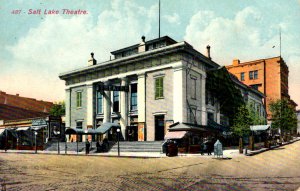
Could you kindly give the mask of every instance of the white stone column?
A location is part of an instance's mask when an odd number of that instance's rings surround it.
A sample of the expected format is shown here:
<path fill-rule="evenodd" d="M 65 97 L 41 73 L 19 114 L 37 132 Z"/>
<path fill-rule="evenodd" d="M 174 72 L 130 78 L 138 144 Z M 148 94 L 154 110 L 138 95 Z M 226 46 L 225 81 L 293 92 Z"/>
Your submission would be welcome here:
<path fill-rule="evenodd" d="M 83 130 L 87 130 L 88 127 L 93 126 L 93 84 L 88 84 L 87 87 L 87 95 L 86 106 L 87 108 L 86 113 L 87 111 L 86 116 L 86 127 L 83 127 Z M 88 140 L 88 135 L 85 135 L 83 136 L 84 140 L 82 141 L 86 141 L 87 138 Z"/>
<path fill-rule="evenodd" d="M 137 94 L 138 94 L 137 104 L 138 112 L 138 141 L 142 141 L 147 140 L 146 134 L 147 136 L 148 133 L 146 127 L 146 80 L 145 73 L 141 73 L 143 74 L 138 74 L 138 75 Z M 146 133 L 147 131 L 147 134 Z"/>
<path fill-rule="evenodd" d="M 207 117 L 206 102 L 206 93 L 205 95 L 206 89 L 206 76 L 202 74 L 201 77 L 201 95 L 202 105 L 201 103 L 202 107 L 201 106 L 202 110 L 202 125 L 207 125 Z"/>
<path fill-rule="evenodd" d="M 103 110 L 104 116 L 103 123 L 107 122 L 111 122 L 111 92 L 109 91 L 104 91 L 103 98 L 104 98 L 103 103 Z"/>
<path fill-rule="evenodd" d="M 92 126 L 93 124 L 93 85 L 91 84 L 89 85 L 87 85 L 87 119 L 86 117 L 87 122 L 87 126 Z"/>
<path fill-rule="evenodd" d="M 65 127 L 70 128 L 71 128 L 70 113 L 71 103 L 70 97 L 71 98 L 70 92 L 71 94 L 71 89 L 66 89 L 65 92 Z"/>
<path fill-rule="evenodd" d="M 121 108 L 120 112 L 121 116 L 120 121 L 121 131 L 124 138 L 125 140 L 125 131 L 126 127 L 128 124 L 128 92 L 122 91 L 120 93 L 120 104 Z M 121 86 L 127 86 L 128 84 L 128 79 L 126 78 L 122 78 L 121 81 Z"/>
<path fill-rule="evenodd" d="M 185 89 L 185 85 L 184 70 L 185 70 L 181 64 L 173 68 L 173 118 L 174 122 L 186 122 L 185 116 L 188 116 L 183 113 L 186 112 L 185 105 L 186 100 L 184 95 L 186 94 Z"/>
<path fill-rule="evenodd" d="M 138 83 L 137 87 L 138 97 L 138 122 L 145 122 L 146 120 L 146 96 L 145 92 L 146 90 L 146 85 L 145 74 L 143 73 L 138 75 Z"/>

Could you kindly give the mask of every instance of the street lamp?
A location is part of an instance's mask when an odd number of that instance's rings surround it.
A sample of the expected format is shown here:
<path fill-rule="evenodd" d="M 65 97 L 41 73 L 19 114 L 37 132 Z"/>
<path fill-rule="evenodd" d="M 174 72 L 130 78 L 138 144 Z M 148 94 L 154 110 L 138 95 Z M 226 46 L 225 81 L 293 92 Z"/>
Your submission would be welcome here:
<path fill-rule="evenodd" d="M 77 156 L 78 154 L 78 139 L 79 137 L 77 131 L 76 133 L 76 137 L 77 149 Z"/>
<path fill-rule="evenodd" d="M 65 137 L 65 154 L 67 154 L 67 138 Z M 66 136 L 66 135 L 65 135 Z"/>
<path fill-rule="evenodd" d="M 56 133 L 58 137 L 57 141 L 58 139 L 58 154 L 60 154 L 60 132 L 58 130 Z"/>
<path fill-rule="evenodd" d="M 118 148 L 118 156 L 120 156 L 120 151 L 119 142 L 120 134 L 120 130 L 121 129 L 117 128 L 117 134 Z"/>
<path fill-rule="evenodd" d="M 35 138 L 35 152 L 37 155 L 37 132 L 36 131 L 34 132 Z"/>
<path fill-rule="evenodd" d="M 6 128 L 5 130 L 6 135 L 5 138 L 5 152 L 7 152 L 8 139 L 7 135 L 8 137 L 8 133 Z"/>

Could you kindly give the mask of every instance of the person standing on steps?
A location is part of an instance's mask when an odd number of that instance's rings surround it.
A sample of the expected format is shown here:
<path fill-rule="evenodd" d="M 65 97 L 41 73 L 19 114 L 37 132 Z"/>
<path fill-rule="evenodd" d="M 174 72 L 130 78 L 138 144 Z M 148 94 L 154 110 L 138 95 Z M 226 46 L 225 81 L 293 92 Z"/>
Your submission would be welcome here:
<path fill-rule="evenodd" d="M 90 148 L 90 144 L 87 138 L 86 141 L 86 154 L 89 154 Z"/>

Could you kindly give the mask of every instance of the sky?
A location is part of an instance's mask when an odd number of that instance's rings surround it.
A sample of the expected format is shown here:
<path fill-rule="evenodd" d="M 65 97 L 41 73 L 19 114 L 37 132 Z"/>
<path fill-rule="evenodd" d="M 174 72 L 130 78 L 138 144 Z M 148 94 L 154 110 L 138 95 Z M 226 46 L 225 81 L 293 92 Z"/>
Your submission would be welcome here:
<path fill-rule="evenodd" d="M 43 0 L 0 0 L 0 90 L 12 94 L 44 100 L 57 102 L 65 99 L 65 82 L 59 79 L 59 74 L 70 70 L 87 66 L 87 61 L 93 51 L 98 62 L 109 60 L 110 52 L 128 46 L 139 43 L 143 35 L 149 40 L 158 37 L 158 0 Z M 282 56 L 289 68 L 289 93 L 294 101 L 300 106 L 300 0 L 228 0 L 224 1 L 216 0 L 161 0 L 161 36 L 167 35 L 178 41 L 186 41 L 201 53 L 205 54 L 207 45 L 211 45 L 211 58 L 220 65 L 230 65 L 233 59 L 238 59 L 242 62 L 259 59 L 280 56 L 279 30 L 281 30 Z M 86 11 L 85 15 L 71 15 L 63 14 L 62 9 L 76 10 L 80 9 Z M 44 10 L 58 10 L 59 14 L 44 14 Z M 40 14 L 28 14 L 38 9 L 42 10 Z"/>

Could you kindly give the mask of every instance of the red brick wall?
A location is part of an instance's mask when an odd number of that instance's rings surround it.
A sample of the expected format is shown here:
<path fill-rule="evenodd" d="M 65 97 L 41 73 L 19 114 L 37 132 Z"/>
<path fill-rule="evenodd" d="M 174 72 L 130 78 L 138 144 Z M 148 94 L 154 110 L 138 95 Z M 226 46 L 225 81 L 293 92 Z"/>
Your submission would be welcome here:
<path fill-rule="evenodd" d="M 289 98 L 288 93 L 288 67 L 280 57 L 273 57 L 275 58 L 264 59 L 247 62 L 236 64 L 235 61 L 235 66 L 231 65 L 226 67 L 228 71 L 238 77 L 240 81 L 240 73 L 245 71 L 245 81 L 243 81 L 246 85 L 261 84 L 263 85 L 258 90 L 266 95 L 266 108 L 268 115 L 269 120 L 271 115 L 269 108 L 270 102 L 285 97 Z M 258 70 L 258 79 L 254 80 L 249 80 L 249 72 L 254 70 Z M 264 74 L 264 66 L 266 67 Z M 280 64 L 281 61 L 281 66 Z"/>
<path fill-rule="evenodd" d="M 22 97 L 18 95 L 13 95 L 7 94 L 4 92 L 0 91 L 0 104 L 5 104 L 11 106 L 17 107 L 34 111 L 41 112 L 49 112 L 51 107 L 53 106 L 53 103 L 51 102 L 43 101 L 39 101 L 35 99 L 31 98 Z"/>
<path fill-rule="evenodd" d="M 226 66 L 227 70 L 231 73 L 234 74 L 241 82 L 241 78 L 240 75 L 243 71 L 245 74 L 245 80 L 243 81 L 242 82 L 247 85 L 250 85 L 261 84 L 260 88 L 259 86 L 259 91 L 263 92 L 261 93 L 265 93 L 264 90 L 264 66 L 263 61 L 259 62 L 245 63 L 240 63 L 239 65 L 234 67 L 230 66 Z M 249 72 L 254 70 L 258 70 L 258 79 L 250 79 L 249 76 Z"/>

